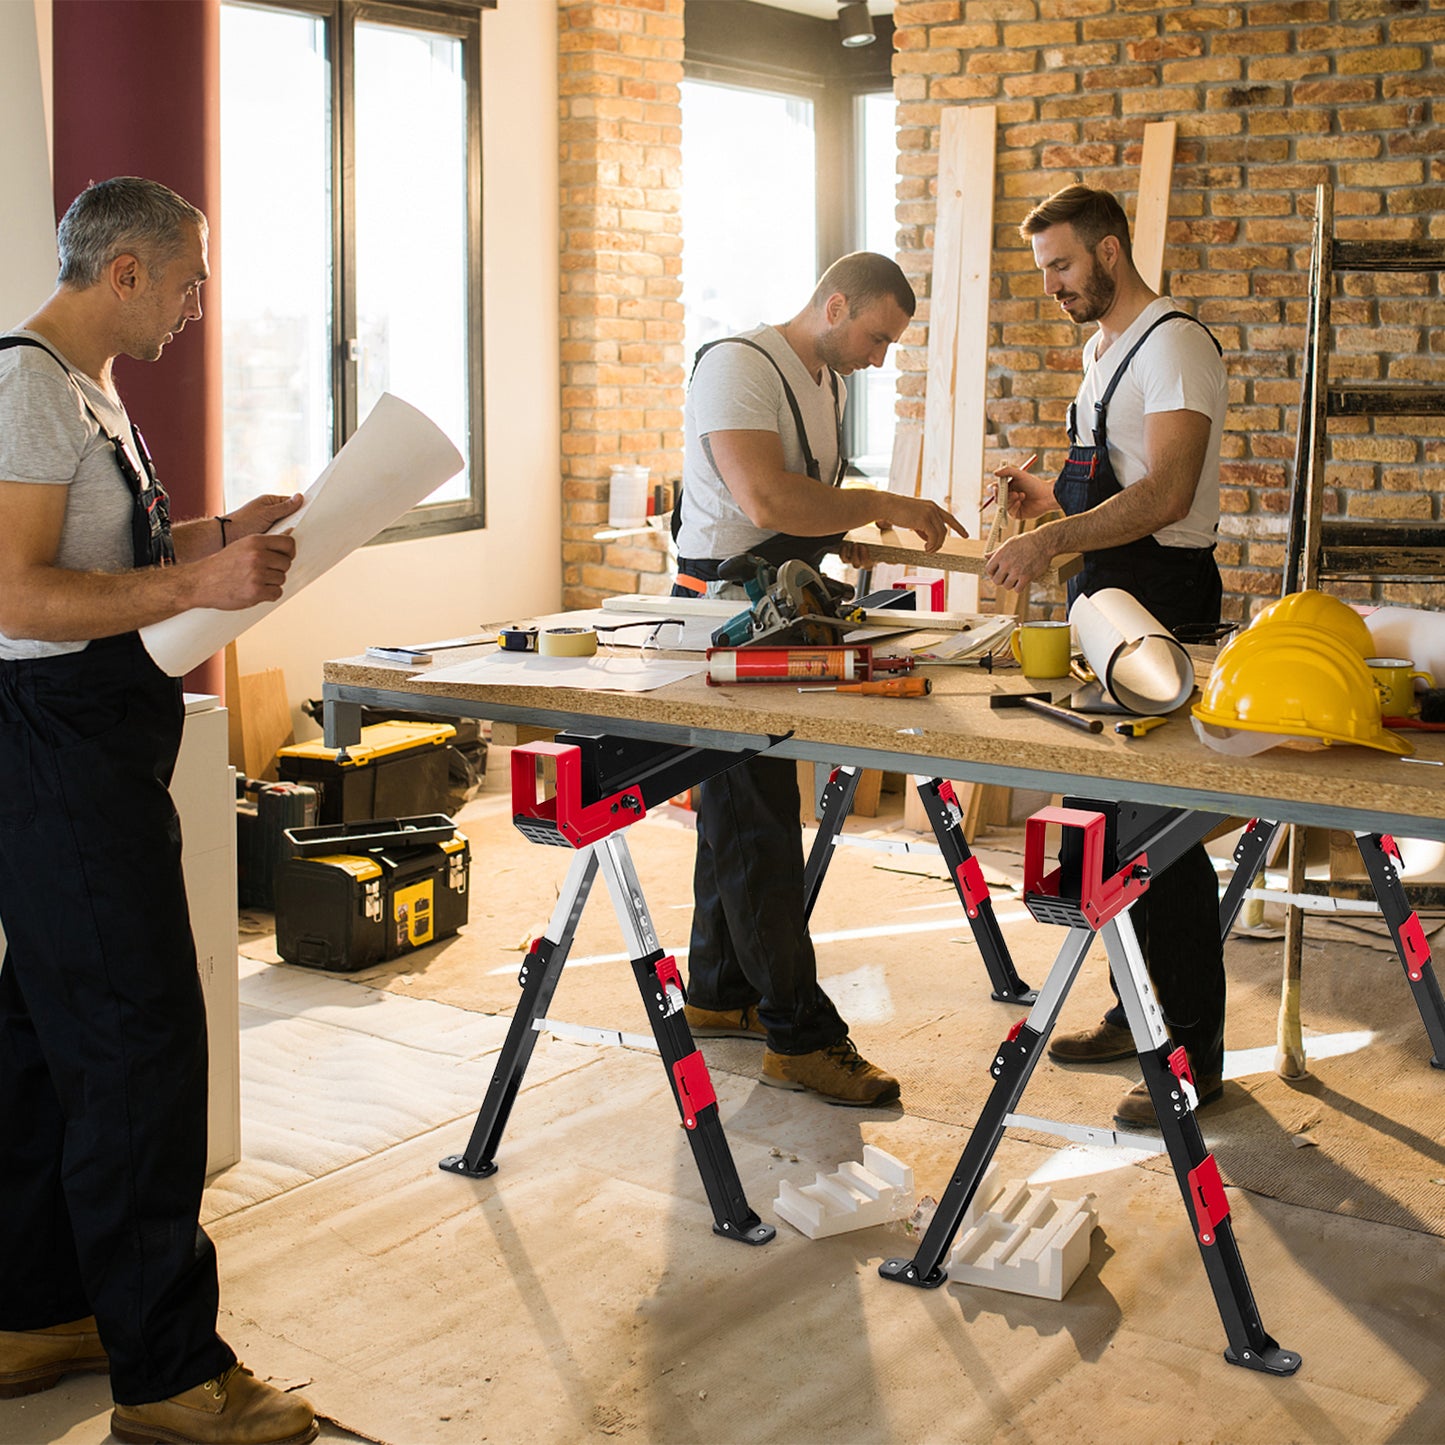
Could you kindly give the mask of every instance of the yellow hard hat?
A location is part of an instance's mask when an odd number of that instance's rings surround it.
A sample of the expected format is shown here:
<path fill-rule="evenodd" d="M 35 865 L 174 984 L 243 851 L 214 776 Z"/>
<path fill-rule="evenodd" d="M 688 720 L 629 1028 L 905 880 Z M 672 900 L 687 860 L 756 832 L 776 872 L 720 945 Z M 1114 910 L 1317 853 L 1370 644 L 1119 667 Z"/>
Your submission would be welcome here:
<path fill-rule="evenodd" d="M 1362 656 L 1320 627 L 1272 620 L 1268 627 L 1247 629 L 1222 648 L 1199 702 L 1192 711 L 1201 740 L 1224 751 L 1249 750 L 1229 747 L 1229 739 L 1236 733 L 1312 738 L 1331 744 L 1359 744 L 1403 756 L 1414 752 L 1412 745 L 1382 727 L 1379 692 Z"/>
<path fill-rule="evenodd" d="M 1279 622 L 1284 622 L 1325 630 L 1364 657 L 1376 655 L 1376 647 L 1363 617 L 1340 599 L 1316 590 L 1305 590 L 1285 595 L 1262 610 L 1252 621 L 1250 629 Z"/>

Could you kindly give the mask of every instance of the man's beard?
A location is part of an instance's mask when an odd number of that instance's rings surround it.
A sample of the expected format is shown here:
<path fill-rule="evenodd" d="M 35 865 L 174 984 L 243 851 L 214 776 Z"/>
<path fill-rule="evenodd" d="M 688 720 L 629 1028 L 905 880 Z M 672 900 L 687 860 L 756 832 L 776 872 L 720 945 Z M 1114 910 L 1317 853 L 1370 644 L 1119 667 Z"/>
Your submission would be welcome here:
<path fill-rule="evenodd" d="M 840 374 L 848 374 L 857 368 L 843 354 L 837 335 L 841 327 L 835 326 L 820 335 L 815 342 L 815 351 L 819 358 L 828 368 Z"/>
<path fill-rule="evenodd" d="M 1117 293 L 1117 282 L 1095 262 L 1091 261 L 1090 275 L 1075 295 L 1083 302 L 1083 306 L 1070 312 L 1071 319 L 1077 323 L 1097 321 L 1111 308 Z"/>

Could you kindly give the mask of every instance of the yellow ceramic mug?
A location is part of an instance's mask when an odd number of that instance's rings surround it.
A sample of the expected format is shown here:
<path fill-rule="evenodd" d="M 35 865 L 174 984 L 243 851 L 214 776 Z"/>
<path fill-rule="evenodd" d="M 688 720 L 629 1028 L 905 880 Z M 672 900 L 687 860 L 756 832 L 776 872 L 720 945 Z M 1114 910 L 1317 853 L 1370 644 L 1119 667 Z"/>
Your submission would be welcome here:
<path fill-rule="evenodd" d="M 1069 676 L 1071 651 L 1070 624 L 1066 621 L 1038 621 L 1019 624 L 1011 636 L 1011 647 L 1025 674 L 1031 677 L 1054 678 Z"/>
<path fill-rule="evenodd" d="M 1366 664 L 1375 679 L 1382 701 L 1382 715 L 1389 717 L 1408 717 L 1418 712 L 1413 684 L 1416 679 L 1422 679 L 1427 687 L 1434 687 L 1434 679 L 1429 672 L 1413 670 L 1411 660 L 1396 658 L 1366 658 Z"/>

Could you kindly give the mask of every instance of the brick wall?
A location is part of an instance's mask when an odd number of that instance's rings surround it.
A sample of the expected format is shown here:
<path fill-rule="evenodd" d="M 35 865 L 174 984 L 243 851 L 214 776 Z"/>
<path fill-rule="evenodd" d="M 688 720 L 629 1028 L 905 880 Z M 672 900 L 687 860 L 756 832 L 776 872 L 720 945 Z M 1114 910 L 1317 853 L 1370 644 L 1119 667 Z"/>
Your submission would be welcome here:
<path fill-rule="evenodd" d="M 606 525 L 608 469 L 615 463 L 650 466 L 655 480 L 680 474 L 683 390 L 680 208 L 681 122 L 679 92 L 683 57 L 683 0 L 557 0 L 559 23 L 561 376 L 564 606 L 588 606 L 615 592 L 666 591 L 667 552 L 660 537 L 638 536 L 603 544 L 593 538 Z"/>
<path fill-rule="evenodd" d="M 1043 297 L 1039 274 L 1015 227 L 1033 203 L 1065 184 L 1082 181 L 1114 190 L 1133 217 L 1143 126 L 1153 120 L 1176 120 L 1179 133 L 1165 261 L 1165 288 L 1209 325 L 1224 346 L 1232 396 L 1223 451 L 1221 564 L 1228 616 L 1239 617 L 1280 590 L 1284 524 L 1293 466 L 1315 185 L 1332 180 L 1339 237 L 1408 239 L 1445 236 L 1445 17 L 1445 0 L 1261 0 L 1233 5 L 1141 3 L 1137 0 L 897 0 L 894 67 L 899 129 L 899 254 L 922 299 L 928 292 L 941 107 L 984 102 L 1000 107 L 988 386 L 989 447 L 1040 452 L 1039 471 L 1062 465 L 1064 413 L 1077 385 L 1079 349 L 1084 334 Z M 1445 477 L 1445 420 L 1364 417 L 1332 421 L 1327 510 L 1346 517 L 1439 520 Z M 1445 381 L 1445 313 L 1437 277 L 1351 275 L 1336 292 L 1333 378 Z M 900 347 L 900 415 L 922 419 L 928 303 Z M 1439 602 L 1439 587 L 1389 586 L 1378 594 L 1393 600 Z M 1368 596 L 1367 584 L 1338 584 L 1340 595 Z"/>

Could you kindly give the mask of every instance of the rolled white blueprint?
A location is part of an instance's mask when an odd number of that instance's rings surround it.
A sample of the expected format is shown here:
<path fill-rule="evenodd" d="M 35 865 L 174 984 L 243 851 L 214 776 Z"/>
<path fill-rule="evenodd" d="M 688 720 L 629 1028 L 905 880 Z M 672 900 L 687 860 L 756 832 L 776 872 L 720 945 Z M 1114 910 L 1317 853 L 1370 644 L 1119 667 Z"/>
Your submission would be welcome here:
<path fill-rule="evenodd" d="M 286 579 L 283 598 L 237 611 L 196 608 L 141 629 L 140 638 L 159 667 L 170 676 L 181 676 L 204 661 L 399 518 L 462 468 L 464 459 L 442 431 L 420 411 L 386 392 L 357 430 L 308 489 L 301 509 L 280 521 L 274 530 L 293 532 L 297 554 Z"/>
<path fill-rule="evenodd" d="M 1107 692 L 1126 710 L 1143 716 L 1171 712 L 1189 698 L 1194 686 L 1194 668 L 1186 649 L 1130 593 L 1111 587 L 1077 599 L 1068 614 L 1083 654 Z"/>

